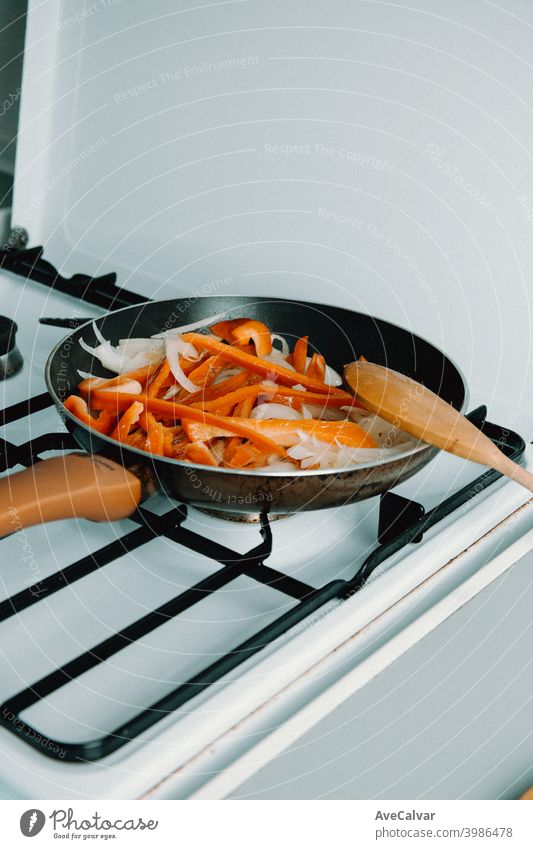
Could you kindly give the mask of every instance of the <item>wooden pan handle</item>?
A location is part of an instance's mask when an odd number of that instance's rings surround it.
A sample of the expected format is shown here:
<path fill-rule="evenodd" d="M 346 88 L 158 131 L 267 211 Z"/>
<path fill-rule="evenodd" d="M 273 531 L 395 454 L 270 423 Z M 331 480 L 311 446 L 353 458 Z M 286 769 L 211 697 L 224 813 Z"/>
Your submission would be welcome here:
<path fill-rule="evenodd" d="M 25 470 L 0 479 L 0 536 L 8 535 L 28 526 L 60 519 L 77 517 L 100 521 L 114 521 L 131 515 L 141 500 L 142 488 L 139 478 L 119 464 L 98 455 L 72 453 L 39 462 Z"/>

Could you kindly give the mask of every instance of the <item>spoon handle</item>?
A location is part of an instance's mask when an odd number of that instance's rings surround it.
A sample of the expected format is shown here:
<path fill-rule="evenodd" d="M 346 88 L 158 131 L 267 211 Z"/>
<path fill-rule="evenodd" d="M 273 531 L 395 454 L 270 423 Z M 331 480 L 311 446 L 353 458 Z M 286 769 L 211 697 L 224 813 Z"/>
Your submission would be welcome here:
<path fill-rule="evenodd" d="M 497 462 L 491 462 L 491 467 L 519 483 L 527 489 L 533 492 L 533 474 L 509 458 L 500 451 L 498 451 Z"/>
<path fill-rule="evenodd" d="M 511 478 L 533 492 L 533 475 L 508 457 L 484 434 L 442 398 L 418 382 L 393 370 L 365 361 L 358 361 L 345 366 L 344 378 L 363 406 L 398 428 L 425 442 L 453 454 L 492 468 Z"/>

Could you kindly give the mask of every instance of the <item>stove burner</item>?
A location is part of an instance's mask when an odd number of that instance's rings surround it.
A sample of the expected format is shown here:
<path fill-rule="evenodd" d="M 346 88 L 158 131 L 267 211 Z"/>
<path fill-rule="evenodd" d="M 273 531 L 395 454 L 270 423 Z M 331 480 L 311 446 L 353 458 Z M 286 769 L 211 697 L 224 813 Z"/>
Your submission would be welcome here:
<path fill-rule="evenodd" d="M 12 320 L 4 316 L 0 316 L 0 380 L 6 379 L 13 375 L 21 369 L 23 364 L 23 359 L 16 345 L 16 333 L 18 329 L 17 324 Z"/>
<path fill-rule="evenodd" d="M 223 510 L 211 509 L 203 505 L 196 508 L 201 512 L 221 520 L 235 522 L 235 523 L 256 524 L 262 521 L 263 516 L 267 515 L 269 523 L 292 516 L 293 514 L 282 514 L 270 513 L 266 514 L 258 513 L 241 513 Z"/>

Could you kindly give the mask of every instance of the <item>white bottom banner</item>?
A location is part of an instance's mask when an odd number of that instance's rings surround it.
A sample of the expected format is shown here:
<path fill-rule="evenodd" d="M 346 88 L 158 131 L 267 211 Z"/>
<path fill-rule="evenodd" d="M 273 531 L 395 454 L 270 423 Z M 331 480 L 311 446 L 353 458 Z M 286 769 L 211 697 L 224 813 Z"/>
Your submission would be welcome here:
<path fill-rule="evenodd" d="M 307 849 L 337 847 L 409 847 L 415 849 L 455 847 L 508 847 L 524 849 L 533 847 L 533 806 L 527 802 L 505 801 L 353 801 L 237 801 L 233 802 L 215 801 L 135 801 L 36 801 L 31 805 L 26 801 L 1 801 L 2 845 L 8 847 L 28 846 L 28 839 L 36 837 L 36 846 L 60 845 L 67 841 L 79 844 L 133 846 L 190 845 L 209 848 L 227 842 L 234 849 L 270 849 L 274 847 L 303 846 Z"/>

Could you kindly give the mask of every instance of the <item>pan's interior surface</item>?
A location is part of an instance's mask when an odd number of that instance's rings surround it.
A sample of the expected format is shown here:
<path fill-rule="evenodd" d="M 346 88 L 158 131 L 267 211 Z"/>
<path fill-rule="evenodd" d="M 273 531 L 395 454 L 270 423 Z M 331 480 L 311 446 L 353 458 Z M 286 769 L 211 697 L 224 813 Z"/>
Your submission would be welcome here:
<path fill-rule="evenodd" d="M 362 354 L 369 360 L 411 376 L 438 394 L 457 409 L 461 409 L 465 398 L 465 384 L 460 372 L 444 353 L 425 340 L 404 329 L 374 317 L 331 306 L 290 300 L 229 296 L 149 302 L 110 313 L 95 321 L 105 338 L 117 345 L 119 339 L 130 337 L 147 337 L 169 328 L 183 325 L 220 313 L 226 313 L 228 317 L 247 316 L 264 321 L 272 330 L 285 337 L 291 346 L 302 334 L 308 334 L 311 348 L 322 353 L 330 365 L 341 372 L 344 365 Z M 78 343 L 81 337 L 92 346 L 99 343 L 92 327 L 89 323 L 76 330 L 53 351 L 48 366 L 49 387 L 60 397 L 74 390 L 80 379 L 78 369 L 104 375 L 109 374 Z"/>
<path fill-rule="evenodd" d="M 444 353 L 425 340 L 404 329 L 374 317 L 340 308 L 300 301 L 254 297 L 223 296 L 155 301 L 111 312 L 96 320 L 99 330 L 113 345 L 126 338 L 147 337 L 173 327 L 178 327 L 221 313 L 228 317 L 253 317 L 265 322 L 271 330 L 285 337 L 291 347 L 301 335 L 308 334 L 311 349 L 321 352 L 330 366 L 342 373 L 344 365 L 363 354 L 367 359 L 406 374 L 425 385 L 460 411 L 465 401 L 466 385 L 458 369 Z M 153 465 L 161 487 L 172 495 L 190 503 L 207 504 L 236 512 L 253 512 L 257 509 L 257 496 L 263 494 L 268 509 L 283 513 L 301 509 L 316 509 L 369 497 L 407 478 L 431 459 L 436 450 L 426 447 L 410 452 L 409 456 L 339 471 L 267 474 L 195 466 L 164 458 L 154 458 L 130 448 L 124 450 L 114 441 L 91 432 L 64 410 L 67 423 L 84 449 L 116 455 L 118 445 L 122 462 L 126 452 Z M 47 386 L 59 407 L 81 380 L 79 370 L 99 375 L 109 374 L 79 343 L 80 338 L 93 347 L 99 343 L 92 323 L 76 329 L 51 352 L 46 371 Z M 202 487 L 194 485 L 193 475 L 200 475 Z M 220 500 L 220 493 L 227 494 L 228 500 Z"/>

